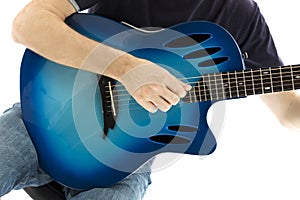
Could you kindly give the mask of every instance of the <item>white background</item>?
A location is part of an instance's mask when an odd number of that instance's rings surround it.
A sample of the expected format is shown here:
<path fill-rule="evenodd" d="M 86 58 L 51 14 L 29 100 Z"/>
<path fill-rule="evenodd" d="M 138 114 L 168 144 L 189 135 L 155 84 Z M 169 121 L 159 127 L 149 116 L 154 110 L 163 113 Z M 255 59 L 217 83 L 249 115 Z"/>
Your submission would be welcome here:
<path fill-rule="evenodd" d="M 202 199 L 210 200 L 223 199 L 250 199 L 286 199 L 293 200 L 300 199 L 299 189 L 300 183 L 300 165 L 298 152 L 300 152 L 300 133 L 287 130 L 280 125 L 269 111 L 257 97 L 251 97 L 246 99 L 226 101 L 226 118 L 216 153 L 204 159 L 193 156 L 184 156 L 172 165 L 162 170 L 153 172 L 152 177 L 153 183 L 149 188 L 144 200 L 157 200 L 170 199 L 174 200 L 185 199 L 197 200 Z M 0 45 L 1 51 L 0 80 L 0 113 L 19 100 L 19 67 L 24 47 L 13 42 L 10 36 L 11 24 L 14 16 L 29 0 L 11 0 L 2 2 L 2 10 L 0 14 Z M 296 0 L 257 0 L 273 34 L 280 55 L 286 64 L 300 64 L 300 59 L 298 53 L 298 49 L 300 45 L 299 6 Z M 12 192 L 0 199 L 4 200 L 25 200 L 30 199 L 22 190 Z"/>

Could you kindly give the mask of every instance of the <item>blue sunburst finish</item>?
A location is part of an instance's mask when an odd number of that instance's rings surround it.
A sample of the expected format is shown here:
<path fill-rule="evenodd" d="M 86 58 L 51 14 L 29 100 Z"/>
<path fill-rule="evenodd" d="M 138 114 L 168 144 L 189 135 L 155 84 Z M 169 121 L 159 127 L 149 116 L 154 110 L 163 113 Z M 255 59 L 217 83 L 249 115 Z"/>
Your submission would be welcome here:
<path fill-rule="evenodd" d="M 171 152 L 198 155 L 209 155 L 216 149 L 216 139 L 208 126 L 206 118 L 208 110 L 213 102 L 209 101 L 202 102 L 188 103 L 182 101 L 165 113 L 159 111 L 154 114 L 149 113 L 143 109 L 131 98 L 124 98 L 119 91 L 125 89 L 121 86 L 116 87 L 114 91 L 119 97 L 115 99 L 116 113 L 114 126 L 108 130 L 107 137 L 103 136 L 105 118 L 104 114 L 103 101 L 98 83 L 99 79 L 98 75 L 58 64 L 46 59 L 31 51 L 26 49 L 23 59 L 21 69 L 21 100 L 24 121 L 36 148 L 41 168 L 59 182 L 64 185 L 79 189 L 87 189 L 97 187 L 107 187 L 123 179 L 136 170 L 151 158 L 160 153 Z M 170 28 L 153 33 L 148 33 L 140 31 L 102 17 L 88 14 L 75 14 L 66 19 L 66 23 L 78 32 L 92 39 L 99 41 L 128 52 L 136 56 L 150 60 L 165 68 L 178 77 L 193 85 L 195 81 L 199 81 L 203 74 L 240 70 L 244 67 L 240 51 L 235 42 L 226 30 L 213 23 L 198 21 L 180 24 Z M 170 42 L 187 35 L 208 34 L 209 38 L 201 42 L 183 47 L 169 47 Z M 203 48 L 220 47 L 219 51 L 214 54 L 186 60 L 183 56 Z M 199 68 L 198 63 L 211 59 L 225 56 L 229 58 L 225 62 Z M 188 130 L 172 130 L 171 126 L 181 126 L 188 127 Z M 167 136 L 174 136 L 174 140 L 170 141 L 163 140 Z M 125 101 L 126 107 L 121 106 Z M 112 84 L 118 84 L 115 80 Z"/>

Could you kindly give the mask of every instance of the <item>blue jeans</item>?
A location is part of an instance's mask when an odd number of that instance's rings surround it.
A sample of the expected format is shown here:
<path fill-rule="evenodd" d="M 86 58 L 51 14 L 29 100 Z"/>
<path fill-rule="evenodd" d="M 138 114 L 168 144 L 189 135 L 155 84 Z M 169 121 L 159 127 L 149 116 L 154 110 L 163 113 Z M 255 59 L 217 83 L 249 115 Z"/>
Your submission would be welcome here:
<path fill-rule="evenodd" d="M 54 180 L 46 174 L 39 168 L 38 161 L 35 149 L 27 132 L 22 119 L 20 104 L 15 104 L 13 107 L 4 112 L 4 114 L 0 116 L 0 182 L 0 197 L 15 189 L 21 189 L 25 187 L 44 185 Z M 139 200 L 143 198 L 147 188 L 151 182 L 150 175 L 151 161 L 150 161 L 137 171 L 122 181 L 109 188 L 97 188 L 86 191 L 79 192 L 65 187 L 66 199 L 71 200 Z"/>

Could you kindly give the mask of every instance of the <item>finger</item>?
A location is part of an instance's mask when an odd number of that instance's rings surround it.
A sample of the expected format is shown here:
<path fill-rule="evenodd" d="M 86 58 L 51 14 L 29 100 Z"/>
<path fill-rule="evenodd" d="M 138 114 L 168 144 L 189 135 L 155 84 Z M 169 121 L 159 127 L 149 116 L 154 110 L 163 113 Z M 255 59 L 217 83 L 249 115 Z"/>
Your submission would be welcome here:
<path fill-rule="evenodd" d="M 167 85 L 167 88 L 173 92 L 174 93 L 181 98 L 183 98 L 187 93 L 185 88 L 182 84 L 181 81 L 178 80 L 174 78 L 173 81 L 169 81 Z"/>
<path fill-rule="evenodd" d="M 149 112 L 153 113 L 157 112 L 158 108 L 152 103 L 149 101 L 143 101 L 136 99 L 136 100 L 143 108 Z"/>
<path fill-rule="evenodd" d="M 160 96 L 164 99 L 170 104 L 173 105 L 177 105 L 175 104 L 179 103 L 180 99 L 177 95 L 170 91 L 169 89 L 165 88 L 162 92 Z"/>
<path fill-rule="evenodd" d="M 183 86 L 186 91 L 190 91 L 192 88 L 192 86 L 188 84 L 181 81 L 180 82 L 181 86 L 182 84 L 182 88 Z"/>
<path fill-rule="evenodd" d="M 157 108 L 163 112 L 167 112 L 171 107 L 172 105 L 163 98 L 160 96 L 156 96 L 154 97 L 150 100 Z"/>

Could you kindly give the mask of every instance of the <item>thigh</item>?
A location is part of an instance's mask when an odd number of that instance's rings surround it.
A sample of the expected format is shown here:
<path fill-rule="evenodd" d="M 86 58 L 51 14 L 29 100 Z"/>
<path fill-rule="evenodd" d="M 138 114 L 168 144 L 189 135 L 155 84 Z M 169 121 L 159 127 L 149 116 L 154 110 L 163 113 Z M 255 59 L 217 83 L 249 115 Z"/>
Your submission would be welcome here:
<path fill-rule="evenodd" d="M 151 160 L 142 167 L 134 173 L 129 176 L 122 181 L 116 184 L 109 188 L 95 188 L 87 191 L 83 191 L 76 195 L 71 198 L 72 194 L 77 192 L 73 190 L 68 190 L 67 199 L 70 200 L 141 200 L 146 192 L 147 188 L 151 184 L 151 180 L 150 176 L 151 172 L 151 166 L 154 160 Z"/>
<path fill-rule="evenodd" d="M 51 180 L 49 176 L 45 174 L 39 169 L 38 164 L 37 156 L 34 147 L 28 134 L 22 119 L 20 105 L 16 104 L 0 116 L 0 157 L 1 161 L 0 170 L 0 196 L 4 195 L 13 189 L 20 189 L 24 187 L 31 186 L 36 186 L 47 183 Z"/>

